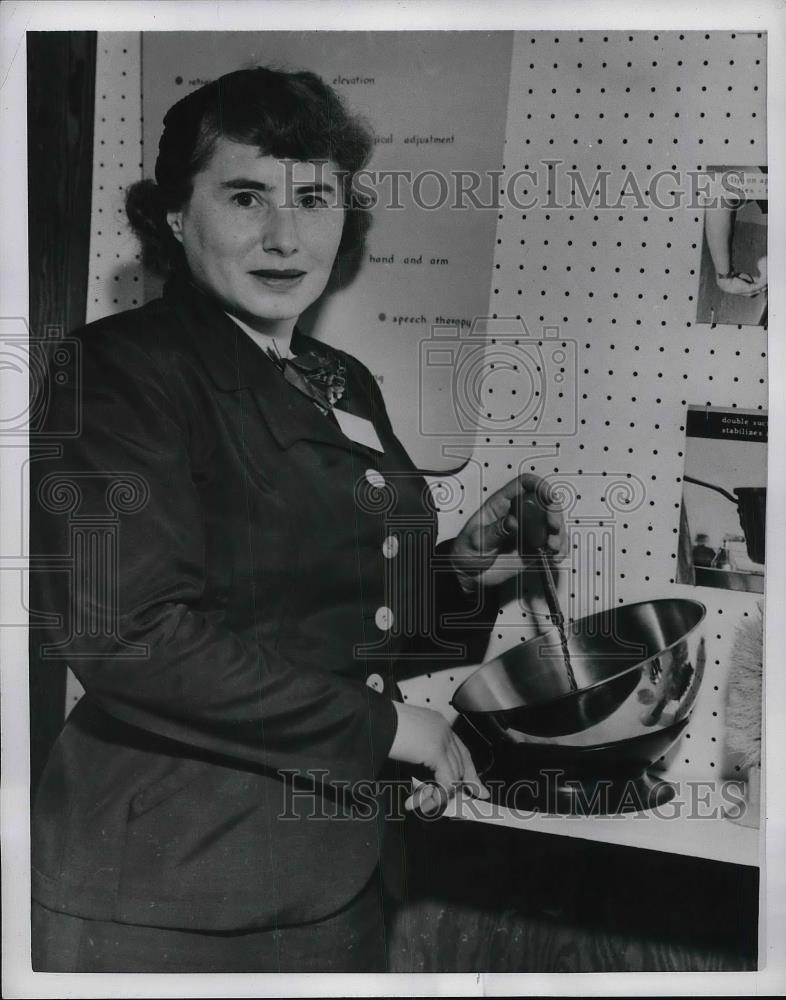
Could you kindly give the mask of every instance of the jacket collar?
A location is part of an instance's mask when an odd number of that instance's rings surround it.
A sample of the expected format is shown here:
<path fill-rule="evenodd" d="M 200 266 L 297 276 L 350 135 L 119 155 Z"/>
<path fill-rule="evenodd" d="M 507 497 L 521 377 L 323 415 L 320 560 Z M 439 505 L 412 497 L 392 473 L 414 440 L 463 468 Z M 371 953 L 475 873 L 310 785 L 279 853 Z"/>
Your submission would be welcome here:
<path fill-rule="evenodd" d="M 354 442 L 343 434 L 335 421 L 324 414 L 305 396 L 287 383 L 275 366 L 239 325 L 232 320 L 215 300 L 191 281 L 187 274 L 177 273 L 167 280 L 163 293 L 164 300 L 175 312 L 182 323 L 189 342 L 199 356 L 210 378 L 219 389 L 226 391 L 250 390 L 269 428 L 281 447 L 288 448 L 297 441 L 305 439 L 319 441 L 353 451 L 359 450 L 375 456 L 380 454 Z M 314 350 L 336 357 L 342 356 L 335 349 L 302 333 L 296 327 L 292 340 L 293 353 Z M 356 379 L 351 379 L 352 369 L 348 364 L 349 398 L 340 408 L 368 417 L 358 405 L 360 388 Z"/>

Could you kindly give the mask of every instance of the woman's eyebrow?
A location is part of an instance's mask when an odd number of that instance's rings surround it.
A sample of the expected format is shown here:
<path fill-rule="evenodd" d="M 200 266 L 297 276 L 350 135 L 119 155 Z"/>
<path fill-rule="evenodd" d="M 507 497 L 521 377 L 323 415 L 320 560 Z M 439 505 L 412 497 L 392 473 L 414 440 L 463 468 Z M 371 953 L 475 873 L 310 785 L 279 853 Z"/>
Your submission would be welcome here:
<path fill-rule="evenodd" d="M 238 177 L 227 180 L 220 183 L 220 187 L 226 189 L 250 189 L 264 191 L 274 190 L 272 185 L 254 179 Z"/>
<path fill-rule="evenodd" d="M 294 182 L 293 186 L 300 191 L 306 190 L 319 192 L 334 193 L 336 189 L 330 184 L 322 182 L 303 181 L 301 182 Z"/>
<path fill-rule="evenodd" d="M 257 190 L 268 192 L 275 190 L 275 186 L 255 179 L 239 177 L 222 181 L 219 186 L 223 189 L 233 189 Z M 331 184 L 313 181 L 294 181 L 292 187 L 300 191 L 306 190 L 319 192 L 334 193 L 336 189 Z"/>

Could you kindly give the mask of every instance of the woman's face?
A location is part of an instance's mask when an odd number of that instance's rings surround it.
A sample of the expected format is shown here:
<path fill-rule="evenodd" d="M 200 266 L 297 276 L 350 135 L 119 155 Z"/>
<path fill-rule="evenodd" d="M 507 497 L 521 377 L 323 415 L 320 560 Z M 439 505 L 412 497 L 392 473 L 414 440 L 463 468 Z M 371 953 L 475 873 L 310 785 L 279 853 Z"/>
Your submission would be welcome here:
<path fill-rule="evenodd" d="M 182 243 L 190 271 L 197 282 L 219 299 L 225 309 L 261 332 L 275 334 L 291 331 L 298 316 L 319 297 L 328 281 L 341 238 L 345 215 L 341 200 L 341 181 L 336 165 L 285 160 L 259 154 L 258 148 L 220 137 L 208 165 L 194 177 L 192 195 L 184 208 L 166 216 L 175 236 Z"/>

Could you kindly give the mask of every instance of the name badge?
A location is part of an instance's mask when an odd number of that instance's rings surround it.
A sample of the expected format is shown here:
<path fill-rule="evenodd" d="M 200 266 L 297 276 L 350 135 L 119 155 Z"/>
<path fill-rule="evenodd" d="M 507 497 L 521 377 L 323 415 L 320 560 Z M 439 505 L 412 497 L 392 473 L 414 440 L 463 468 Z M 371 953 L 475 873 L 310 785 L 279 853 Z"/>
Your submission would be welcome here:
<path fill-rule="evenodd" d="M 351 440 L 384 454 L 384 448 L 371 421 L 334 407 L 333 413 L 343 434 Z"/>

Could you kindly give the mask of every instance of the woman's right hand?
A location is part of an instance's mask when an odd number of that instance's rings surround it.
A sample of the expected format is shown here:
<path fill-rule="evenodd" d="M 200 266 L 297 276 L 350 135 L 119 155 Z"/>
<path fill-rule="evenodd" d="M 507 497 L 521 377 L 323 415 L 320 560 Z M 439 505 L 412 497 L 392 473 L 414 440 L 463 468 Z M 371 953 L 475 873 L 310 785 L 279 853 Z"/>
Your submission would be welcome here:
<path fill-rule="evenodd" d="M 417 809 L 427 815 L 441 811 L 461 787 L 480 799 L 488 799 L 490 795 L 478 776 L 468 749 L 456 735 L 443 715 L 437 711 L 395 701 L 398 720 L 396 735 L 389 754 L 391 759 L 426 767 L 434 773 L 434 783 L 427 782 L 419 786 L 405 802 L 405 810 L 410 811 Z"/>

